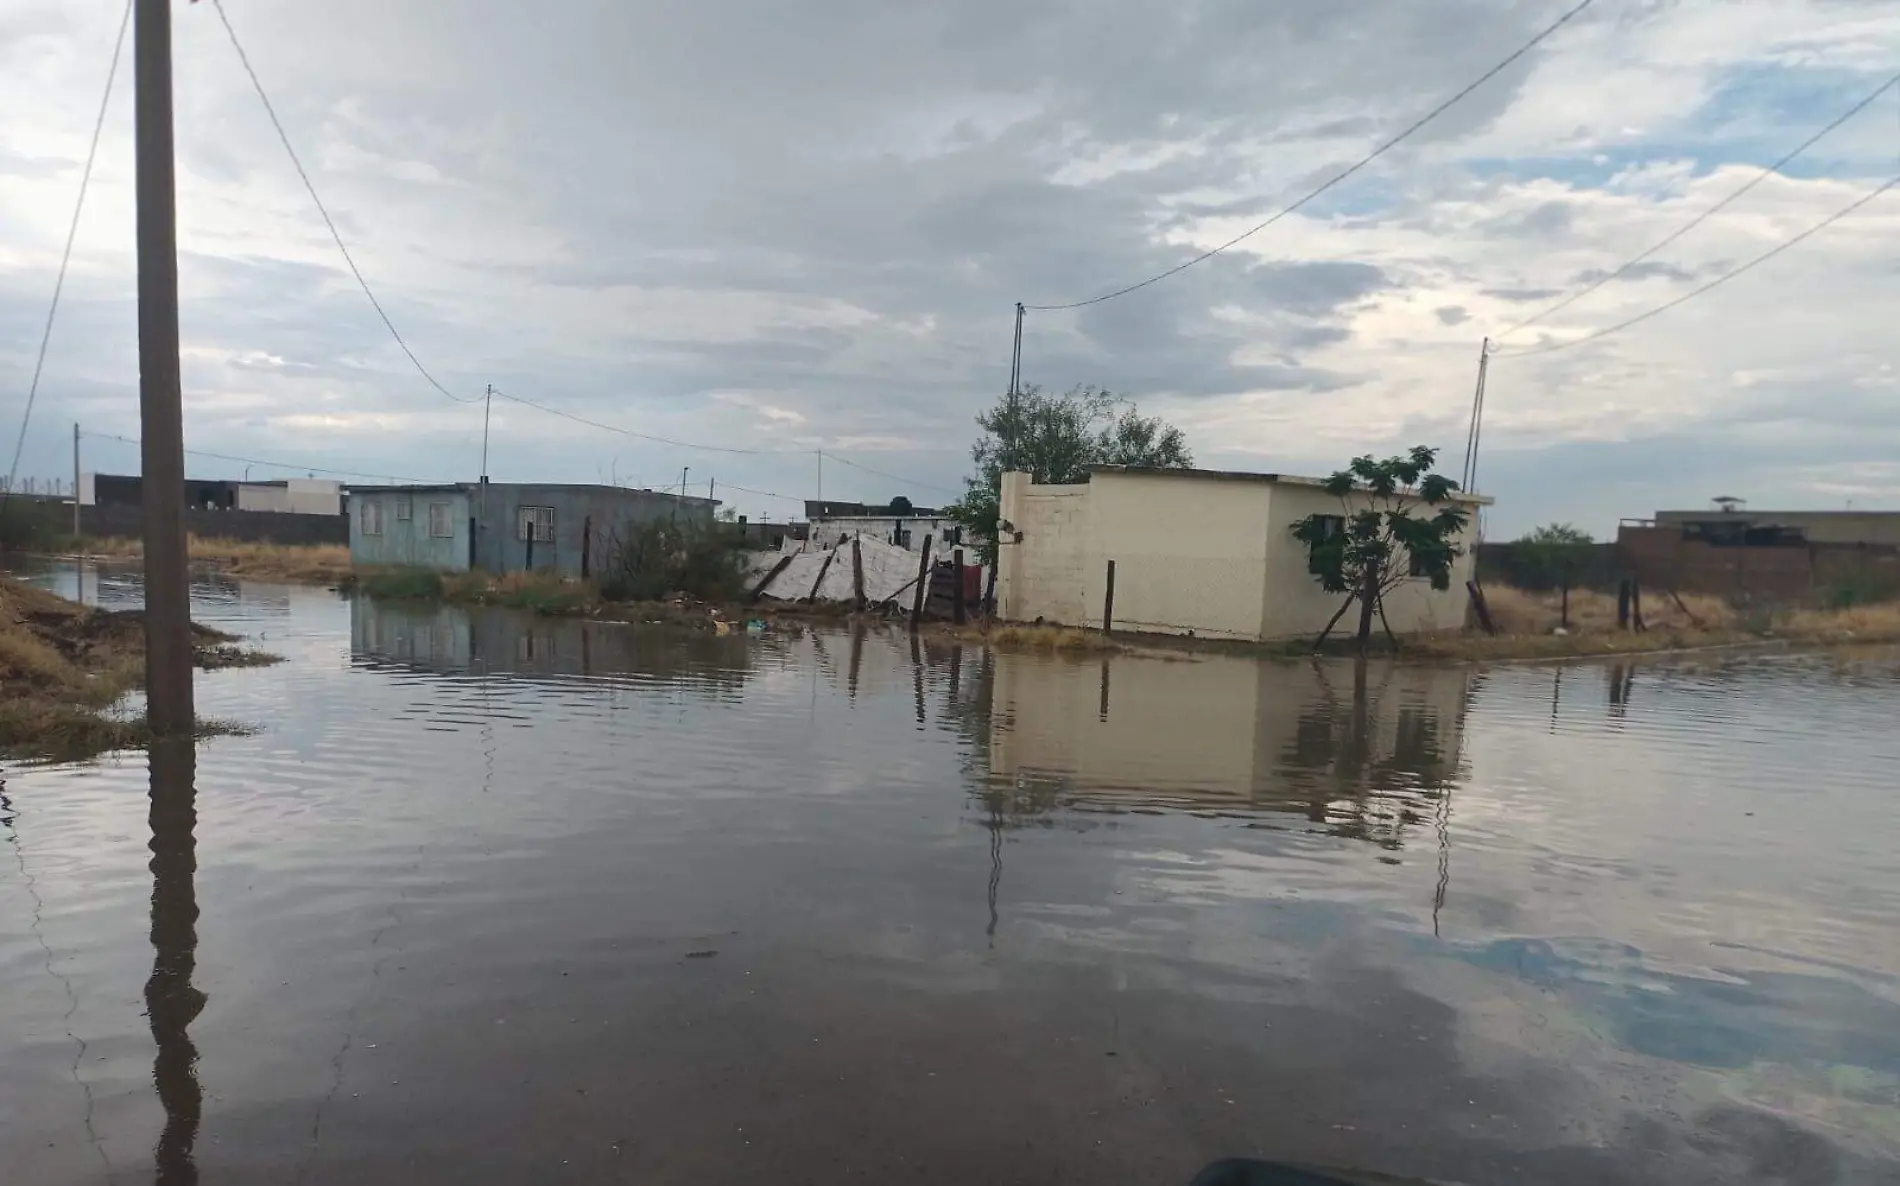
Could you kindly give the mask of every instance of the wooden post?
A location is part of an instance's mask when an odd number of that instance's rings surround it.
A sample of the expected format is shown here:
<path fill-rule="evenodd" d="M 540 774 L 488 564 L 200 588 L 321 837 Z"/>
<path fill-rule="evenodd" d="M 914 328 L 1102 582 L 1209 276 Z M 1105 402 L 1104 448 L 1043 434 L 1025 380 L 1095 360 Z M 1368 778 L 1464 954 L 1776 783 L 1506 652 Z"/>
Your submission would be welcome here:
<path fill-rule="evenodd" d="M 1102 630 L 1105 635 L 1112 633 L 1116 566 L 1116 561 L 1111 559 L 1106 562 L 1105 589 Z"/>
<path fill-rule="evenodd" d="M 580 574 L 583 580 L 590 578 L 591 546 L 592 535 L 591 526 L 591 516 L 585 516 L 583 522 L 581 545 Z"/>
<path fill-rule="evenodd" d="M 852 538 L 852 551 L 854 594 L 854 608 L 861 613 L 866 607 L 866 599 L 860 534 L 854 534 Z"/>
<path fill-rule="evenodd" d="M 757 603 L 771 584 L 791 563 L 794 558 L 794 554 L 786 554 L 777 563 L 753 589 L 749 595 L 748 602 Z"/>
<path fill-rule="evenodd" d="M 919 574 L 913 596 L 913 610 L 909 628 L 914 632 L 919 629 L 930 586 L 930 553 L 932 537 L 928 533 L 924 538 L 919 570 Z"/>
<path fill-rule="evenodd" d="M 955 585 L 953 596 L 953 620 L 958 626 L 967 622 L 967 611 L 965 593 L 965 570 L 963 549 L 959 547 L 953 550 Z"/>
<path fill-rule="evenodd" d="M 823 581 L 837 554 L 836 547 L 827 552 L 809 592 L 804 601 L 808 603 L 814 603 L 817 599 L 818 594 Z"/>
<path fill-rule="evenodd" d="M 1631 619 L 1635 632 L 1646 632 L 1646 625 L 1642 616 L 1640 582 L 1632 577 L 1630 584 Z"/>
<path fill-rule="evenodd" d="M 1569 610 L 1570 592 L 1570 585 L 1567 576 L 1563 581 L 1561 588 L 1561 608 L 1560 623 L 1563 628 L 1568 630 L 1570 626 Z"/>
<path fill-rule="evenodd" d="M 1627 631 L 1630 627 L 1631 593 L 1631 581 L 1626 578 L 1619 581 L 1617 611 L 1618 628 Z"/>
<path fill-rule="evenodd" d="M 1481 626 L 1488 635 L 1496 635 L 1496 629 L 1488 609 L 1488 605 L 1480 585 L 1474 580 L 1467 582 L 1467 589 Z"/>
<path fill-rule="evenodd" d="M 996 616 L 995 589 L 998 569 L 1000 565 L 1000 546 L 998 562 L 990 564 L 986 576 L 986 591 L 983 599 L 982 612 L 987 616 L 992 617 Z"/>

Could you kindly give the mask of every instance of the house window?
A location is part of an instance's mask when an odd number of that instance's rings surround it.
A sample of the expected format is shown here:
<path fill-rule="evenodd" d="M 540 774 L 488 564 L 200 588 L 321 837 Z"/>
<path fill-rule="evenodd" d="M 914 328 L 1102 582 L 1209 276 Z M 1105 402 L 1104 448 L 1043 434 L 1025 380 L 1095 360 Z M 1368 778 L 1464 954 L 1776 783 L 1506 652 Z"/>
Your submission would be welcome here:
<path fill-rule="evenodd" d="M 554 507 L 522 506 L 518 512 L 517 539 L 522 542 L 554 542 Z"/>
<path fill-rule="evenodd" d="M 1424 578 L 1430 575 L 1417 553 L 1408 553 L 1409 560 L 1408 575 L 1413 578 Z"/>
<path fill-rule="evenodd" d="M 453 509 L 452 504 L 444 502 L 433 502 L 428 505 L 428 529 L 430 538 L 453 538 L 454 534 Z"/>
<path fill-rule="evenodd" d="M 383 503 L 377 499 L 367 499 L 362 503 L 361 518 L 361 531 L 364 536 L 381 536 L 383 532 Z"/>
<path fill-rule="evenodd" d="M 1319 525 L 1322 541 L 1330 541 L 1345 534 L 1346 522 L 1345 516 L 1321 515 L 1315 517 Z M 1309 550 L 1309 572 L 1316 574 L 1321 573 L 1323 568 L 1316 554 Z"/>
<path fill-rule="evenodd" d="M 407 521 L 412 519 L 413 505 L 412 497 L 408 495 L 403 495 L 395 497 L 395 520 L 400 521 Z"/>

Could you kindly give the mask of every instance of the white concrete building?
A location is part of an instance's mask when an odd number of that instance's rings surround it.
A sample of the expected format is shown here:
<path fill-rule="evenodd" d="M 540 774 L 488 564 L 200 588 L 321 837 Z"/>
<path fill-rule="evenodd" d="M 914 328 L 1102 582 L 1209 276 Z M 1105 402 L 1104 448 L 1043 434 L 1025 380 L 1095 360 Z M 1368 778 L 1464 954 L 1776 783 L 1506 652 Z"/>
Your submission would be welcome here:
<path fill-rule="evenodd" d="M 342 515 L 342 488 L 340 482 L 320 479 L 288 479 L 269 482 L 240 482 L 237 487 L 237 510 L 320 515 Z"/>
<path fill-rule="evenodd" d="M 946 556 L 948 548 L 973 546 L 961 526 L 938 509 L 914 507 L 902 502 L 896 505 L 870 505 L 853 502 L 806 500 L 806 516 L 810 524 L 809 546 L 826 550 L 855 535 L 876 539 L 916 552 L 921 551 L 926 537 L 931 540 L 933 553 Z"/>
<path fill-rule="evenodd" d="M 996 592 L 999 617 L 1017 621 L 1040 620 L 1074 626 L 1102 625 L 1108 561 L 1116 562 L 1113 622 L 1115 629 L 1259 641 L 1317 636 L 1345 596 L 1326 592 L 1309 570 L 1306 546 L 1291 535 L 1293 523 L 1315 513 L 1343 516 L 1364 507 L 1364 498 L 1339 499 L 1325 492 L 1320 479 L 1244 472 L 1097 467 L 1086 484 L 1038 486 L 1027 473 L 1005 473 L 1001 493 L 1002 534 Z M 1407 581 L 1386 596 L 1387 617 L 1398 634 L 1459 628 L 1464 621 L 1478 508 L 1490 499 L 1459 496 L 1471 512 L 1449 590 L 1436 591 L 1424 577 Z"/>

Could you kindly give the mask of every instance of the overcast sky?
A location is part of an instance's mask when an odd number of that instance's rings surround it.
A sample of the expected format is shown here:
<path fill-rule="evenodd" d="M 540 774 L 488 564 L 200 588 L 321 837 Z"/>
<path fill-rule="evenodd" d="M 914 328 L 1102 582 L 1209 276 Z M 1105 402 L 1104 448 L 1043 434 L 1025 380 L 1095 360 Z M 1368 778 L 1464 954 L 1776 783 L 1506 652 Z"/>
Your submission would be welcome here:
<path fill-rule="evenodd" d="M 1574 0 L 1097 0 L 1093 3 L 872 0 L 402 0 L 226 0 L 226 8 L 359 263 L 420 358 L 457 395 L 479 398 L 485 384 L 640 432 L 767 453 L 725 454 L 653 444 L 496 402 L 489 471 L 499 480 L 707 481 L 746 514 L 784 517 L 813 495 L 821 478 L 826 496 L 946 501 L 966 471 L 974 414 L 1006 388 L 1013 302 L 1072 302 L 1142 278 L 1241 232 L 1407 124 L 1515 49 Z M 1048 388 L 1103 384 L 1183 426 L 1202 466 L 1325 473 L 1356 453 L 1435 443 L 1458 472 L 1480 343 L 1622 262 L 1783 154 L 1900 68 L 1900 3 L 1865 0 L 1598 0 L 1596 6 L 1418 136 L 1312 206 L 1206 263 L 1111 303 L 1028 318 L 1023 374 Z M 1480 489 L 1497 496 L 1492 535 L 1564 518 L 1606 535 L 1620 518 L 1734 493 L 1760 506 L 1900 506 L 1900 336 L 1895 333 L 1899 190 L 1734 282 L 1598 344 L 1492 364 Z M 414 373 L 345 269 L 208 4 L 174 5 L 186 444 L 198 450 L 426 479 L 470 479 L 480 471 L 482 405 L 451 403 Z M 10 454 L 120 14 L 121 0 L 0 0 L 0 442 Z M 131 74 L 127 47 L 22 465 L 41 479 L 70 474 L 70 428 L 137 436 Z M 1642 267 L 1504 343 L 1507 348 L 1581 336 L 1682 294 L 1900 174 L 1900 94 L 1890 92 L 1791 166 Z M 134 472 L 134 447 L 89 439 L 87 469 Z M 194 475 L 238 476 L 239 463 L 191 458 Z"/>

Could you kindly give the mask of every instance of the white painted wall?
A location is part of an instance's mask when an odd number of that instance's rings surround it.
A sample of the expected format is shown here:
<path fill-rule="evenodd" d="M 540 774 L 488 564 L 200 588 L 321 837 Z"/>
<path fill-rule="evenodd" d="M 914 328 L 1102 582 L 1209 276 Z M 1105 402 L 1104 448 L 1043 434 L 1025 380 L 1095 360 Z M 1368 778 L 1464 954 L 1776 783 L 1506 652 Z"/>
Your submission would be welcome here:
<path fill-rule="evenodd" d="M 1026 474 L 1006 474 L 1002 485 L 1002 517 L 1014 530 L 1005 532 L 997 581 L 999 612 L 1006 619 L 1099 627 L 1102 618 L 1108 559 L 1117 562 L 1113 624 L 1120 629 L 1226 638 L 1267 640 L 1317 635 L 1343 598 L 1325 592 L 1307 570 L 1306 548 L 1291 536 L 1292 523 L 1312 513 L 1351 513 L 1364 500 L 1339 501 L 1305 478 L 1102 472 L 1081 486 L 1033 485 Z M 1458 560 L 1450 589 L 1435 592 L 1425 580 L 1409 581 L 1387 596 L 1387 615 L 1396 633 L 1456 628 L 1462 624 L 1471 557 Z"/>
<path fill-rule="evenodd" d="M 342 513 L 340 482 L 316 479 L 291 479 L 283 486 L 252 484 L 239 484 L 237 506 L 239 510 L 285 513 L 338 515 Z"/>

